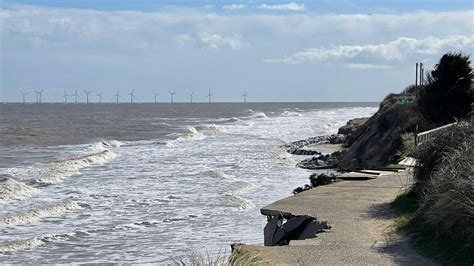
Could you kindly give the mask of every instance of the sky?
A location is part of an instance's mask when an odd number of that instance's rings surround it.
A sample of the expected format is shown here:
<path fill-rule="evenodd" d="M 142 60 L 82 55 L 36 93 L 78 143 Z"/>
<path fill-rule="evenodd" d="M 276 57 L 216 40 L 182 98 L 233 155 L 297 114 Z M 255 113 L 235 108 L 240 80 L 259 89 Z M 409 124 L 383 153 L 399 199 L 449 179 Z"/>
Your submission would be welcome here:
<path fill-rule="evenodd" d="M 170 101 L 169 91 L 176 92 L 175 101 L 188 101 L 190 92 L 194 92 L 194 101 L 206 101 L 210 89 L 216 101 L 243 101 L 241 96 L 246 90 L 249 101 L 259 102 L 312 101 L 381 101 L 389 92 L 398 92 L 414 82 L 416 62 L 423 62 L 427 70 L 433 67 L 443 54 L 450 51 L 472 54 L 474 50 L 474 1 L 406 0 L 393 1 L 381 0 L 248 1 L 197 1 L 107 0 L 2 0 L 0 4 L 0 101 L 18 102 L 22 100 L 21 91 L 27 92 L 26 101 L 34 101 L 34 91 L 43 90 L 43 102 L 62 102 L 64 93 L 71 95 L 77 90 L 81 101 L 86 101 L 84 90 L 93 91 L 90 100 L 97 101 L 97 93 L 102 92 L 103 101 L 115 101 L 114 94 L 119 91 L 122 101 L 127 101 L 129 91 L 135 90 L 135 102 L 153 101 L 153 91 L 159 93 L 158 101 Z"/>

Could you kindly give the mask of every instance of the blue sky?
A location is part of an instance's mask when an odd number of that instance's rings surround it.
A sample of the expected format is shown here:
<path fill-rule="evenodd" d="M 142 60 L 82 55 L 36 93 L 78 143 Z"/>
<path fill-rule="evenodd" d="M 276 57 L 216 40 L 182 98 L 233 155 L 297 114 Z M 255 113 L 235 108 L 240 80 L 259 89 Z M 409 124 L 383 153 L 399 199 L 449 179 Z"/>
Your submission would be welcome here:
<path fill-rule="evenodd" d="M 159 101 L 168 101 L 167 90 L 176 91 L 176 101 L 187 101 L 189 91 L 195 91 L 195 100 L 205 101 L 208 90 L 212 89 L 216 101 L 239 101 L 241 93 L 246 90 L 251 101 L 379 101 L 389 92 L 399 91 L 413 82 L 414 63 L 422 61 L 430 69 L 446 51 L 462 51 L 470 55 L 474 50 L 474 1 L 211 1 L 90 0 L 77 1 L 57 0 L 3 0 L 0 11 L 1 61 L 0 101 L 21 101 L 21 91 L 45 90 L 44 101 L 61 101 L 65 90 L 69 95 L 76 89 L 102 91 L 105 101 L 112 101 L 114 92 L 118 89 L 123 95 L 135 88 L 138 101 L 152 101 L 153 90 L 161 92 Z M 34 100 L 31 92 L 28 100 Z"/>

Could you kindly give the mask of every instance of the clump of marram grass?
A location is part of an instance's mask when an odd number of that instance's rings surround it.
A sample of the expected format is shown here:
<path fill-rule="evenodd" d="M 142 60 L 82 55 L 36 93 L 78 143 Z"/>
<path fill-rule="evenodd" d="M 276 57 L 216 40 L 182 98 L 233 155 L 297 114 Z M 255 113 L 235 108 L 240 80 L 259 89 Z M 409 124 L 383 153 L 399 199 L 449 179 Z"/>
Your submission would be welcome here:
<path fill-rule="evenodd" d="M 429 140 L 417 147 L 415 154 L 418 161 L 414 176 L 416 182 L 412 190 L 398 198 L 392 204 L 397 210 L 399 223 L 398 228 L 413 234 L 418 247 L 427 255 L 448 264 L 460 264 L 473 265 L 474 261 L 474 152 L 472 148 L 474 144 L 471 128 L 472 123 L 464 121 L 437 134 L 433 139 Z"/>
<path fill-rule="evenodd" d="M 415 183 L 414 188 L 416 195 L 421 196 L 423 193 L 423 189 L 425 189 L 430 181 L 432 175 L 438 168 L 442 166 L 442 163 L 450 153 L 455 150 L 467 140 L 471 137 L 470 128 L 469 130 L 470 125 L 466 122 L 461 122 L 456 125 L 441 131 L 432 139 L 423 143 L 417 147 L 417 149 L 414 154 L 417 159 L 417 166 L 414 173 Z M 451 177 L 449 176 L 444 177 L 446 183 Z"/>
<path fill-rule="evenodd" d="M 262 262 L 261 258 L 255 253 L 248 251 L 242 251 L 238 248 L 231 253 L 230 253 L 225 250 L 221 249 L 217 252 L 213 252 L 208 250 L 204 251 L 193 250 L 189 250 L 189 253 L 185 255 L 171 258 L 171 264 L 178 265 L 208 266 L 222 266 L 245 265 L 254 265 L 261 264 Z"/>
<path fill-rule="evenodd" d="M 472 138 L 469 138 L 457 148 L 446 153 L 441 164 L 432 175 L 426 187 L 423 191 L 419 212 L 425 222 L 429 227 L 433 228 L 438 236 L 454 243 L 461 243 L 464 245 L 457 251 L 474 254 L 474 154 Z"/>

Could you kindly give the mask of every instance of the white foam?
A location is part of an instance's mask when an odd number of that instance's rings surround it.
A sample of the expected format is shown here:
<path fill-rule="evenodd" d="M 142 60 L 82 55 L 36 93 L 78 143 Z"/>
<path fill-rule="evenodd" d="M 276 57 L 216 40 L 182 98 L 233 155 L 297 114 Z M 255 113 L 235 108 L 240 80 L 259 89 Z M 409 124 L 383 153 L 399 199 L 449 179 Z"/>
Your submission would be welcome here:
<path fill-rule="evenodd" d="M 111 139 L 113 140 L 102 140 L 98 142 L 92 144 L 91 147 L 93 149 L 102 150 L 108 148 L 118 148 L 121 146 L 121 142 Z"/>
<path fill-rule="evenodd" d="M 19 176 L 23 176 L 21 178 L 32 179 L 41 184 L 55 184 L 60 182 L 65 178 L 70 176 L 79 174 L 82 168 L 90 166 L 103 164 L 113 159 L 117 156 L 113 151 L 105 150 L 100 152 L 76 158 L 51 162 L 44 164 L 37 164 L 22 168 L 14 168 L 9 171 L 12 175 Z"/>
<path fill-rule="evenodd" d="M 237 205 L 239 209 L 249 209 L 255 207 L 255 204 L 250 200 L 243 197 L 242 194 L 246 191 L 253 187 L 254 186 L 250 183 L 243 181 L 238 181 L 231 190 L 228 191 L 223 194 L 228 197 L 231 198 L 231 202 L 233 205 Z"/>
<path fill-rule="evenodd" d="M 0 177 L 0 203 L 5 202 L 11 200 L 18 200 L 23 199 L 32 195 L 38 190 L 25 184 L 8 177 Z"/>
<path fill-rule="evenodd" d="M 224 128 L 221 126 L 219 126 L 214 124 L 210 124 L 208 125 L 200 125 L 195 127 L 195 128 L 198 132 L 202 134 L 202 132 L 209 134 L 213 134 L 224 133 L 226 132 Z"/>
<path fill-rule="evenodd" d="M 7 216 L 2 219 L 0 219 L 0 223 L 7 224 L 25 224 L 33 222 L 40 220 L 45 217 L 49 216 L 62 214 L 77 209 L 81 209 L 81 206 L 76 202 L 70 202 L 66 203 L 27 211 L 23 213 L 17 213 L 11 214 Z"/>
<path fill-rule="evenodd" d="M 7 253 L 21 251 L 35 248 L 45 243 L 41 239 L 35 238 L 31 238 L 33 239 L 22 240 L 8 243 L 4 244 L 0 244 L 0 253 Z"/>
<path fill-rule="evenodd" d="M 287 116 L 302 116 L 302 114 L 297 112 L 286 110 L 282 113 L 282 115 Z"/>

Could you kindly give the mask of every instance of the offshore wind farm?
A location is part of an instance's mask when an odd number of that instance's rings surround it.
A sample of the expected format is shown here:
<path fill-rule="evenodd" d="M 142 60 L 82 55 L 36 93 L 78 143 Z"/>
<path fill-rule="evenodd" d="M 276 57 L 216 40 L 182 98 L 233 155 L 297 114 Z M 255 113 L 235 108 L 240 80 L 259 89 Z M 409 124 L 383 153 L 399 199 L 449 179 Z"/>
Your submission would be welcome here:
<path fill-rule="evenodd" d="M 97 97 L 96 101 L 90 100 L 89 97 L 95 91 L 82 89 L 84 101 L 80 101 L 81 96 L 78 92 L 78 90 L 70 90 L 70 95 L 67 90 L 63 90 L 62 101 L 46 99 L 46 102 L 43 102 L 43 93 L 48 91 L 46 88 L 39 91 L 32 90 L 35 92 L 36 96 L 35 100 L 26 98 L 30 91 L 20 91 L 21 98 L 16 101 L 11 102 L 20 102 L 24 104 L 29 103 L 56 103 L 63 102 L 64 104 L 71 103 L 77 104 L 84 103 L 88 104 L 91 103 L 143 103 L 164 103 L 168 102 L 173 103 L 175 102 L 175 96 L 177 93 L 173 91 L 169 91 L 170 98 L 169 101 L 164 98 L 159 99 L 160 93 L 153 91 L 150 97 L 141 96 L 141 101 L 136 101 L 135 89 L 132 89 L 128 94 L 130 101 L 120 101 L 121 97 L 118 89 L 114 94 L 107 98 L 107 95 L 103 95 L 103 91 L 100 91 L 95 94 Z M 194 95 L 194 91 L 187 93 L 182 93 L 182 97 L 179 102 L 186 103 L 202 102 L 213 103 L 212 99 L 214 96 L 211 92 L 209 89 L 207 93 L 198 98 L 202 101 L 195 101 Z M 236 97 L 236 102 L 242 101 L 246 104 L 248 95 L 246 89 L 241 96 L 242 100 Z M 72 102 L 68 101 L 71 96 L 75 100 Z M 49 95 L 52 99 L 57 97 Z M 105 101 L 102 99 L 110 99 Z M 187 95 L 188 99 L 185 98 Z"/>

